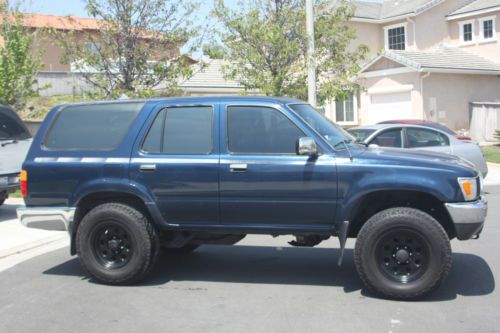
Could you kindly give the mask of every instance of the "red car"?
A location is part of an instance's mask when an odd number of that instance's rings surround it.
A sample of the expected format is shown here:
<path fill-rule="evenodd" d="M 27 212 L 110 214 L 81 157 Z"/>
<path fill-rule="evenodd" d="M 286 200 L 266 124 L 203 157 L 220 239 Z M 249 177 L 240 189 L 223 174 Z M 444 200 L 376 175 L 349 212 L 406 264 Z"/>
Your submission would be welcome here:
<path fill-rule="evenodd" d="M 454 136 L 458 139 L 464 141 L 472 141 L 471 137 L 459 135 L 452 130 L 445 126 L 441 124 L 435 122 L 424 120 L 411 119 L 408 119 L 404 120 L 394 120 L 384 121 L 377 124 L 399 124 L 418 125 L 431 128 L 440 130 Z"/>

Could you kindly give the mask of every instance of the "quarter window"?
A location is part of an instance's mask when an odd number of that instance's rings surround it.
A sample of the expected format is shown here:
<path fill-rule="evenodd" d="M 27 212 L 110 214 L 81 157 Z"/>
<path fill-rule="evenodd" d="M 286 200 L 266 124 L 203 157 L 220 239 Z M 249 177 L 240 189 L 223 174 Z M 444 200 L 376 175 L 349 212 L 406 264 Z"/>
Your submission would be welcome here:
<path fill-rule="evenodd" d="M 436 147 L 449 146 L 449 140 L 447 136 L 439 132 L 431 130 L 425 129 L 407 128 L 408 146 L 409 148 L 413 148 Z"/>
<path fill-rule="evenodd" d="M 53 124 L 44 141 L 44 146 L 51 149 L 58 150 L 110 150 L 116 147 L 122 142 L 132 123 L 142 108 L 144 104 L 143 102 L 139 103 L 114 103 L 98 104 L 76 105 L 66 107 L 59 112 Z"/>
<path fill-rule="evenodd" d="M 209 154 L 212 150 L 212 125 L 213 111 L 212 107 L 177 107 L 175 108 L 167 108 L 160 112 L 153 123 L 143 143 L 142 150 L 149 153 L 160 153 L 167 154 L 188 155 Z"/>
<path fill-rule="evenodd" d="M 228 145 L 229 151 L 233 153 L 250 154 L 295 154 L 297 140 L 305 134 L 289 119 L 283 114 L 277 110 L 265 107 L 247 106 L 228 107 Z"/>

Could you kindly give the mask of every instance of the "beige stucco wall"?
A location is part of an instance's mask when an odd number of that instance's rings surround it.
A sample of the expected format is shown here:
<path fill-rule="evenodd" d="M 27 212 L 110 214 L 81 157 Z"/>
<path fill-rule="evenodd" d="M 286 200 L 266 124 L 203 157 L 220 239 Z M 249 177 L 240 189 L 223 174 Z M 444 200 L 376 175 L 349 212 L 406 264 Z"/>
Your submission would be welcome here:
<path fill-rule="evenodd" d="M 370 53 L 369 51 L 368 59 L 369 59 L 376 55 L 383 48 L 384 42 L 384 38 L 382 30 L 380 25 L 376 24 L 359 22 L 355 22 L 351 21 L 347 25 L 357 31 L 357 39 L 351 44 L 350 49 L 352 50 L 360 45 L 364 45 L 368 46 Z"/>
<path fill-rule="evenodd" d="M 449 45 L 458 46 L 465 50 L 479 55 L 500 63 L 500 44 L 498 40 L 500 37 L 500 12 L 495 13 L 488 13 L 483 15 L 448 21 L 447 21 L 450 38 L 449 39 Z M 495 29 L 497 36 L 497 40 L 493 41 L 482 42 L 480 39 L 480 23 L 479 19 L 486 17 L 491 17 L 495 16 Z M 474 42 L 470 45 L 460 45 L 460 27 L 459 22 L 470 20 L 474 20 Z"/>
<path fill-rule="evenodd" d="M 421 87 L 420 89 L 421 79 L 421 74 L 417 72 L 410 72 L 412 73 L 395 74 L 388 76 L 373 78 L 367 78 L 362 82 L 365 89 L 360 95 L 358 110 L 358 121 L 360 125 L 370 125 L 368 119 L 368 111 L 370 107 L 371 100 L 371 96 L 369 92 L 370 89 L 385 89 L 389 90 L 393 88 L 396 89 L 404 85 L 412 85 L 413 89 L 411 92 L 411 97 L 413 117 L 416 119 L 423 119 L 422 108 Z"/>
<path fill-rule="evenodd" d="M 470 102 L 500 102 L 500 77 L 496 76 L 457 74 L 444 74 L 432 73 L 429 77 L 424 80 L 424 108 L 427 119 L 432 119 L 445 124 L 455 130 L 469 128 L 469 118 Z M 436 113 L 433 118 L 430 107 L 435 104 L 436 108 Z M 435 102 L 431 101 L 435 98 Z"/>
<path fill-rule="evenodd" d="M 471 2 L 471 0 L 448 0 L 422 13 L 414 18 L 413 19 L 415 23 L 416 47 L 419 50 L 423 50 L 435 48 L 442 44 L 449 43 L 449 34 L 450 34 L 448 21 L 446 19 L 446 15 L 457 9 L 462 7 L 466 4 Z"/>

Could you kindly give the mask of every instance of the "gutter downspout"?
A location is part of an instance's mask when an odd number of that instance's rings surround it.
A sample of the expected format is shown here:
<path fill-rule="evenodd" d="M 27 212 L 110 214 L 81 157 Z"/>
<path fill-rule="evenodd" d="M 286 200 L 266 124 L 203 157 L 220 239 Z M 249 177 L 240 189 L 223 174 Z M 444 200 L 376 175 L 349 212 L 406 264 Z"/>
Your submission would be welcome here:
<path fill-rule="evenodd" d="M 409 17 L 407 17 L 406 20 L 413 25 L 413 43 L 412 47 L 415 51 L 417 50 L 416 43 L 416 25 L 414 20 Z"/>
<path fill-rule="evenodd" d="M 426 116 L 425 112 L 425 108 L 424 89 L 424 80 L 429 77 L 431 76 L 431 72 L 426 72 L 425 74 L 421 76 L 421 83 L 420 81 L 421 87 L 420 85 L 422 104 L 422 112 L 423 118 L 427 117 Z M 437 112 L 437 110 L 434 111 Z M 422 119 L 424 120 L 426 119 Z"/>

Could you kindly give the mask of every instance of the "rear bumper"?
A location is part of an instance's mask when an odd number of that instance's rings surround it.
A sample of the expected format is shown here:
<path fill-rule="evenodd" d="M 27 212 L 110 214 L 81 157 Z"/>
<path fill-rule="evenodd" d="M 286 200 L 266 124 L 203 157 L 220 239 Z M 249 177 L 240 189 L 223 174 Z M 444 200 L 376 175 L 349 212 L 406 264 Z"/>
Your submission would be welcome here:
<path fill-rule="evenodd" d="M 58 231 L 68 231 L 73 221 L 76 209 L 77 208 L 65 207 L 24 207 L 17 209 L 17 215 L 22 225 L 26 227 L 40 229 Z"/>
<path fill-rule="evenodd" d="M 473 202 L 457 203 L 446 203 L 445 205 L 455 226 L 458 240 L 465 240 L 478 237 L 481 232 L 482 231 L 487 214 L 488 208 L 488 204 L 486 199 L 482 197 L 478 200 Z"/>

